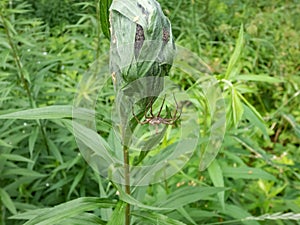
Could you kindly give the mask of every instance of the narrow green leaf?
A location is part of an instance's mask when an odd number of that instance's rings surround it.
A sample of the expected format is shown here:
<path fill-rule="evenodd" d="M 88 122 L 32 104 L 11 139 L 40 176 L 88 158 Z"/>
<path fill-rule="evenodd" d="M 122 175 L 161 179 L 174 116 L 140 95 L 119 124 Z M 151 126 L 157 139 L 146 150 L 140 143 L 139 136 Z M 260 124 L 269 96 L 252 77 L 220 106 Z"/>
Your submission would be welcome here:
<path fill-rule="evenodd" d="M 278 78 L 272 77 L 266 74 L 250 75 L 246 74 L 248 75 L 242 75 L 234 77 L 235 78 L 231 80 L 233 81 L 234 80 L 253 81 L 255 81 L 271 83 L 275 83 L 284 82 L 284 81 Z"/>
<path fill-rule="evenodd" d="M 185 223 L 183 223 L 177 220 L 173 219 L 170 218 L 162 214 L 155 213 L 151 212 L 141 211 L 133 211 L 132 214 L 133 215 L 138 218 L 142 218 L 141 222 L 146 221 L 144 220 L 151 222 L 151 224 L 168 225 L 185 225 Z"/>
<path fill-rule="evenodd" d="M 29 145 L 28 149 L 29 147 L 30 156 L 34 155 L 33 154 L 34 147 L 39 133 L 40 127 L 36 126 L 31 133 L 29 137 Z"/>
<path fill-rule="evenodd" d="M 239 92 L 235 90 L 234 87 L 232 87 L 231 98 L 232 109 L 233 119 L 234 126 L 237 127 L 239 122 L 241 119 L 243 115 L 244 109 L 241 101 L 240 100 L 238 93 Z"/>
<path fill-rule="evenodd" d="M 60 151 L 52 140 L 47 137 L 46 136 L 48 147 L 49 145 L 49 150 L 53 155 L 57 161 L 59 161 L 62 165 L 63 163 L 63 158 L 60 152 Z"/>
<path fill-rule="evenodd" d="M 250 104 L 246 98 L 244 98 L 242 94 L 239 93 L 241 92 L 237 92 L 237 93 L 239 97 L 251 110 L 257 117 L 258 118 L 262 121 L 264 121 L 262 117 L 259 112 L 255 109 L 255 107 Z"/>
<path fill-rule="evenodd" d="M 17 214 L 17 212 L 14 204 L 12 200 L 9 195 L 4 189 L 0 188 L 0 197 L 1 201 L 6 208 L 13 214 Z"/>
<path fill-rule="evenodd" d="M 19 155 L 13 154 L 0 154 L 0 158 L 3 158 L 8 160 L 20 162 L 24 162 L 33 163 L 33 161 L 29 159 Z"/>
<path fill-rule="evenodd" d="M 188 212 L 191 217 L 195 220 L 197 221 L 198 220 L 203 220 L 204 218 L 208 218 L 210 219 L 214 217 L 218 217 L 220 218 L 219 212 L 213 211 L 208 211 L 202 210 L 196 207 L 194 208 L 188 208 Z"/>
<path fill-rule="evenodd" d="M 14 146 L 6 143 L 5 141 L 1 140 L 0 141 L 0 146 L 11 148 L 15 147 Z"/>
<path fill-rule="evenodd" d="M 43 211 L 38 215 L 25 223 L 24 225 L 52 225 L 58 223 L 58 224 L 62 224 L 60 222 L 68 218 L 70 218 L 82 213 L 86 211 L 95 210 L 93 209 L 102 208 L 113 207 L 115 206 L 115 202 L 107 199 L 103 199 L 94 197 L 82 197 L 84 198 L 79 198 L 59 205 L 52 208 L 50 208 L 46 211 L 44 213 Z"/>
<path fill-rule="evenodd" d="M 45 213 L 50 209 L 48 208 L 45 208 L 41 209 L 34 209 L 27 211 L 23 213 L 17 214 L 10 217 L 10 219 L 23 220 L 28 220 L 32 219 L 37 216 L 43 214 L 41 213 Z"/>
<path fill-rule="evenodd" d="M 214 160 L 210 165 L 208 168 L 208 172 L 211 179 L 215 187 L 224 187 L 224 183 L 223 174 L 222 170 L 217 160 Z M 222 207 L 224 210 L 225 205 L 224 194 L 226 193 L 223 191 L 218 193 L 219 200 Z"/>
<path fill-rule="evenodd" d="M 115 186 L 117 187 L 120 194 L 120 199 L 127 203 L 128 203 L 133 206 L 136 206 L 143 209 L 153 210 L 157 211 L 164 210 L 171 210 L 172 208 L 157 207 L 145 205 L 126 193 L 125 193 L 121 187 Z"/>
<path fill-rule="evenodd" d="M 91 213 L 82 213 L 84 214 L 80 215 L 64 220 L 60 223 L 56 223 L 55 225 L 91 225 L 106 225 L 107 223 L 107 222 L 101 219 L 96 215 Z"/>
<path fill-rule="evenodd" d="M 268 173 L 263 170 L 258 168 L 244 167 L 224 167 L 222 168 L 223 172 L 223 175 L 226 177 L 230 177 L 236 179 L 260 179 L 271 180 L 276 181 L 276 178 L 272 175 Z"/>
<path fill-rule="evenodd" d="M 217 155 L 221 147 L 223 138 L 226 131 L 226 111 L 229 111 L 225 108 L 227 107 L 225 103 L 223 98 L 223 94 L 218 86 L 220 82 L 212 81 L 202 82 L 201 85 L 205 99 L 205 103 L 206 105 L 204 111 L 204 121 L 208 121 L 205 126 L 206 126 L 203 138 L 202 139 L 204 144 L 200 143 L 199 171 L 205 170 L 214 159 Z M 225 80 L 222 81 L 232 88 L 231 83 Z M 228 115 L 232 114 L 230 109 Z M 194 93 L 198 95 L 197 91 Z M 202 108 L 200 105 L 200 109 Z"/>
<path fill-rule="evenodd" d="M 103 198 L 107 198 L 108 196 L 108 195 L 104 187 L 105 183 L 104 185 L 103 179 L 95 170 L 94 172 L 94 178 L 97 182 L 99 186 L 100 197 Z M 113 212 L 112 213 L 112 209 L 108 208 L 102 208 L 101 211 L 101 217 L 102 219 L 107 221 L 111 216 Z"/>
<path fill-rule="evenodd" d="M 2 17 L 1 16 L 3 24 L 4 24 L 8 27 L 8 31 L 11 33 L 13 34 L 11 35 L 16 35 L 16 37 L 18 33 L 17 32 L 14 27 L 11 23 L 8 18 Z"/>
<path fill-rule="evenodd" d="M 88 120 L 94 120 L 95 114 L 94 115 L 95 112 L 91 110 L 83 109 L 85 108 L 77 108 L 70 105 L 55 105 L 51 106 L 48 106 L 40 108 L 24 110 L 6 114 L 0 115 L 0 119 L 26 119 L 30 120 L 43 119 L 49 119 L 74 118 Z"/>
<path fill-rule="evenodd" d="M 0 115 L 0 119 L 30 119 L 28 120 L 37 119 L 56 119 L 72 117 L 72 106 L 67 106 L 64 105 L 60 106 L 48 106 L 46 107 L 33 109 L 25 110 L 20 111 L 2 115 Z"/>
<path fill-rule="evenodd" d="M 67 225 L 104 225 L 108 223 L 106 222 L 101 219 L 96 215 L 91 213 L 82 213 L 82 214 L 69 218 L 67 218 L 58 223 L 54 224 L 57 225 L 62 225 L 60 224 Z M 35 217 L 47 212 L 50 209 L 48 208 L 42 208 L 44 209 L 32 210 L 31 210 L 21 214 L 17 214 L 13 216 L 10 217 L 10 219 L 21 220 L 29 220 L 34 218 Z"/>
<path fill-rule="evenodd" d="M 241 25 L 238 38 L 236 44 L 234 51 L 232 55 L 228 64 L 228 66 L 225 75 L 225 79 L 229 80 L 229 78 L 233 78 L 231 76 L 233 75 L 234 68 L 236 66 L 236 62 L 237 63 L 242 51 L 244 39 L 243 25 Z M 234 73 L 234 74 L 238 74 L 236 73 Z"/>
<path fill-rule="evenodd" d="M 251 225 L 258 225 L 260 224 L 256 221 L 243 221 L 243 219 L 248 217 L 252 215 L 243 209 L 237 206 L 233 205 L 226 205 L 226 208 L 224 212 L 227 215 L 231 216 L 232 218 L 239 219 L 241 222 L 238 224 Z M 238 223 L 234 223 L 232 224 L 236 224 Z"/>
<path fill-rule="evenodd" d="M 165 201 L 161 202 L 161 201 L 156 204 L 160 207 L 171 208 L 176 208 L 195 202 L 200 200 L 205 199 L 209 196 L 220 192 L 226 190 L 226 188 L 216 187 L 182 187 L 184 188 L 180 188 L 169 195 Z"/>
<path fill-rule="evenodd" d="M 69 199 L 72 193 L 75 189 L 78 184 L 81 180 L 85 173 L 85 169 L 81 169 L 75 177 L 69 190 L 67 197 Z"/>
<path fill-rule="evenodd" d="M 7 169 L 3 171 L 2 175 L 5 176 L 12 175 L 14 176 L 19 175 L 27 177 L 34 177 L 38 178 L 48 176 L 43 174 L 42 174 L 29 169 L 17 168 L 10 168 L 12 169 Z"/>
<path fill-rule="evenodd" d="M 104 138 L 99 135 L 95 130 L 91 129 L 80 124 L 73 120 L 74 121 L 68 120 L 62 120 L 68 130 L 74 134 L 76 139 L 82 143 L 82 145 L 83 145 L 89 148 L 93 151 L 94 151 L 95 156 L 90 159 L 89 163 L 92 167 L 95 166 L 99 165 L 101 162 L 101 164 L 102 169 L 106 164 L 105 168 L 107 168 L 112 164 L 118 162 L 118 159 L 116 159 L 114 153 Z"/>
<path fill-rule="evenodd" d="M 268 135 L 266 126 L 265 125 L 264 121 L 262 121 L 260 117 L 257 116 L 247 105 L 243 104 L 244 111 L 244 115 L 247 120 L 255 127 L 259 128 L 264 136 L 264 138 L 269 139 L 269 135 Z"/>
<path fill-rule="evenodd" d="M 185 207 L 181 207 L 176 210 L 184 217 L 182 218 L 184 218 L 192 224 L 194 225 L 198 225 L 197 224 L 189 213 L 190 212 L 186 212 L 188 211 L 183 208 Z"/>
<path fill-rule="evenodd" d="M 126 224 L 125 223 L 125 211 L 127 203 L 123 202 L 124 201 L 119 201 L 115 208 L 113 213 L 112 216 L 107 224 L 108 225 Z"/>
<path fill-rule="evenodd" d="M 105 36 L 109 39 L 110 39 L 110 33 L 109 26 L 110 28 L 109 19 L 109 9 L 112 2 L 112 0 L 100 0 L 100 21 L 102 30 Z"/>

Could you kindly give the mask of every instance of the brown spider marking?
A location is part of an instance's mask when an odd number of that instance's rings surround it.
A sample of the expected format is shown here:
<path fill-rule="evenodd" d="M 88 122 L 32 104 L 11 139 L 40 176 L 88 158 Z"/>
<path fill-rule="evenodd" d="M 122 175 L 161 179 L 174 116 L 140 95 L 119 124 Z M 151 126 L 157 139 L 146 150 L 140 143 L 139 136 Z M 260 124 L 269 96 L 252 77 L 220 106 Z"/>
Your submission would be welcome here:
<path fill-rule="evenodd" d="M 158 132 L 158 126 L 159 124 L 172 125 L 180 118 L 182 112 L 181 110 L 178 116 L 177 115 L 178 109 L 179 107 L 174 95 L 175 94 L 173 94 L 176 107 L 174 114 L 172 118 L 164 118 L 160 116 L 161 112 L 162 112 L 163 106 L 165 102 L 166 95 L 165 95 L 159 111 L 157 115 L 155 115 L 154 116 L 152 106 L 153 108 L 153 101 L 152 99 L 146 107 L 144 116 L 146 120 L 140 121 L 138 118 L 135 114 L 134 112 L 134 108 L 132 105 L 132 113 L 138 123 L 144 125 L 144 124 L 148 124 L 156 126 L 156 135 Z M 152 116 L 147 116 L 147 112 L 150 107 L 150 115 Z"/>

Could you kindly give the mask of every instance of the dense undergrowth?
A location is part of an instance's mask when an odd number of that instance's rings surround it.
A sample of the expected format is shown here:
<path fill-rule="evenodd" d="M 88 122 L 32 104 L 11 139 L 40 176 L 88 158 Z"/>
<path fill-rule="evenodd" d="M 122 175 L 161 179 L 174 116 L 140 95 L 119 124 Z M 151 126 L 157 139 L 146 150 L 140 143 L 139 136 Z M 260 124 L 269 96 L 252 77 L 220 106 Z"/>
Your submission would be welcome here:
<path fill-rule="evenodd" d="M 24 113 L 24 111 L 53 105 L 72 106 L 76 95 L 88 96 L 92 89 L 77 87 L 83 75 L 89 71 L 95 61 L 100 65 L 108 63 L 109 42 L 101 31 L 98 1 L 78 1 L 72 0 L 58 1 L 5 0 L 0 3 L 0 186 L 0 224 L 7 225 L 22 224 L 31 219 L 31 224 L 40 224 L 33 219 L 37 215 L 48 224 L 117 224 L 119 218 L 112 212 L 125 210 L 119 199 L 135 205 L 132 215 L 134 224 L 300 224 L 300 95 L 300 5 L 299 1 L 220 1 L 216 0 L 194 1 L 159 1 L 165 13 L 171 21 L 176 43 L 199 56 L 198 64 L 189 64 L 191 55 L 185 59 L 187 63 L 180 64 L 171 71 L 170 78 L 183 90 L 190 90 L 194 102 L 198 102 L 203 111 L 207 102 L 203 101 L 201 89 L 196 87 L 200 79 L 188 75 L 193 69 L 213 76 L 219 83 L 226 103 L 226 132 L 219 154 L 207 170 L 199 171 L 199 148 L 188 163 L 179 172 L 162 183 L 150 185 L 133 194 L 138 203 L 119 194 L 115 185 L 92 170 L 80 153 L 68 122 L 72 114 L 55 108 L 52 112 Z M 115 95 L 111 79 L 108 79 L 97 97 L 97 131 L 111 143 L 110 130 L 112 126 L 111 113 Z M 47 217 L 47 208 L 71 201 L 71 205 L 63 205 Z M 144 205 L 173 209 L 160 211 Z M 206 115 L 200 112 L 200 123 Z M 224 186 L 228 189 L 206 189 Z M 171 128 L 176 138 L 176 128 Z M 21 114 L 9 114 L 21 110 Z M 102 197 L 88 199 L 80 197 Z M 56 221 L 48 218 L 61 219 Z"/>

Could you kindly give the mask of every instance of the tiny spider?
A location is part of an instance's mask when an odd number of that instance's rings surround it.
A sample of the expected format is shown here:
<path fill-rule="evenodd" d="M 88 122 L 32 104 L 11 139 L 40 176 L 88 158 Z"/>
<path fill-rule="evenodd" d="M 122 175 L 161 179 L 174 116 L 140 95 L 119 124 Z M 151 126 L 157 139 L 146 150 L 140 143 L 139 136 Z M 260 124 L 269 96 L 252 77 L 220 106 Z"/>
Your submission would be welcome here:
<path fill-rule="evenodd" d="M 156 133 L 158 133 L 158 126 L 159 124 L 172 125 L 179 119 L 181 115 L 181 110 L 178 116 L 177 115 L 178 109 L 178 105 L 174 95 L 173 94 L 176 107 L 174 114 L 172 118 L 162 118 L 160 115 L 162 111 L 166 96 L 165 95 L 159 111 L 157 115 L 154 115 L 153 112 L 152 108 L 153 104 L 153 100 L 148 104 L 145 110 L 145 114 L 144 115 L 145 119 L 144 121 L 140 121 L 134 112 L 134 108 L 132 105 L 132 113 L 138 123 L 144 125 L 144 124 L 148 124 L 156 126 Z M 152 116 L 148 116 L 146 115 L 149 108 L 150 108 L 150 115 Z"/>

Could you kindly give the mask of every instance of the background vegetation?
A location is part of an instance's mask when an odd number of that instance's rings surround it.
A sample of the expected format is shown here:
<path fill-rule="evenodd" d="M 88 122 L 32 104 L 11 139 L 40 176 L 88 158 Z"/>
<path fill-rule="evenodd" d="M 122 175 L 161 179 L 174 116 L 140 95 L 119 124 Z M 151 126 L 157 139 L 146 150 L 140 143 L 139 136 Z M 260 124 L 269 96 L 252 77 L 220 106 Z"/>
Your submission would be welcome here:
<path fill-rule="evenodd" d="M 160 4 L 171 21 L 176 43 L 196 53 L 209 67 L 213 76 L 220 81 L 227 104 L 227 128 L 222 148 L 212 166 L 207 171 L 199 172 L 197 153 L 180 172 L 163 183 L 149 186 L 139 201 L 146 205 L 157 206 L 162 199 L 170 202 L 168 206 L 176 204 L 176 210 L 157 212 L 141 207 L 133 212 L 136 224 L 281 224 L 300 224 L 300 45 L 300 3 L 296 0 L 248 1 L 216 0 L 174 1 L 160 0 Z M 0 5 L 0 107 L 2 116 L 0 122 L 0 224 L 7 225 L 24 224 L 28 219 L 33 225 L 35 215 L 44 215 L 46 208 L 74 200 L 58 210 L 67 209 L 59 224 L 107 224 L 106 220 L 117 221 L 113 209 L 122 210 L 123 205 L 115 204 L 120 197 L 111 183 L 94 172 L 79 153 L 78 147 L 71 132 L 60 117 L 49 119 L 34 118 L 30 120 L 25 116 L 5 117 L 8 113 L 54 105 L 72 105 L 79 81 L 91 65 L 100 55 L 107 56 L 110 44 L 101 31 L 98 1 L 56 0 L 17 0 L 11 1 L 1 0 Z M 101 107 L 107 109 L 99 113 L 99 132 L 108 135 L 110 126 L 110 112 L 114 97 L 113 83 L 109 81 L 103 93 L 99 96 Z M 196 81 L 174 69 L 169 76 L 184 89 L 188 89 Z M 228 69 L 237 41 L 241 24 L 244 28 L 243 41 L 240 57 L 236 58 L 233 69 Z M 183 197 L 198 187 L 211 187 L 227 187 L 226 191 L 213 195 L 209 192 L 196 193 L 191 200 Z M 80 197 L 99 197 L 107 199 L 102 201 L 92 198 Z M 195 99 L 200 98 L 199 90 L 195 92 Z M 51 221 L 44 224 L 55 224 Z M 228 87 L 229 82 L 234 88 Z"/>

